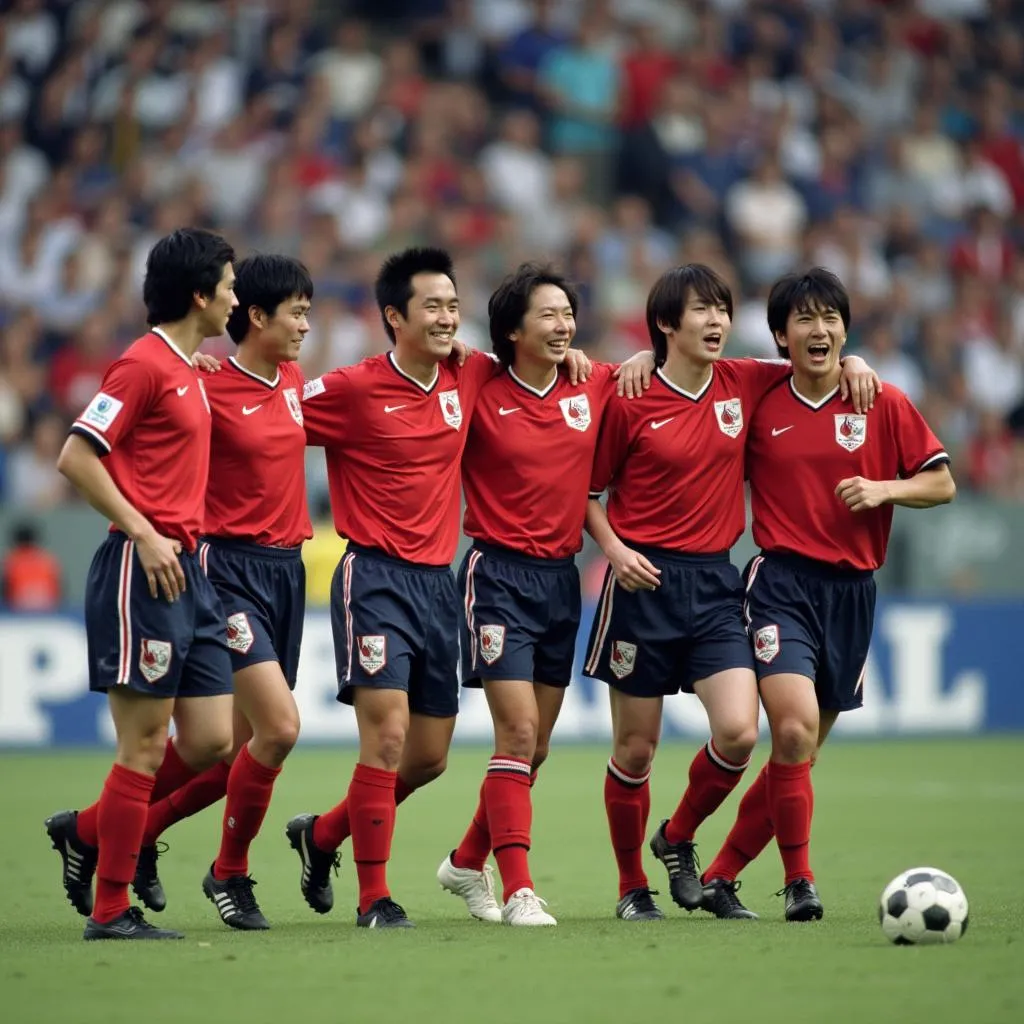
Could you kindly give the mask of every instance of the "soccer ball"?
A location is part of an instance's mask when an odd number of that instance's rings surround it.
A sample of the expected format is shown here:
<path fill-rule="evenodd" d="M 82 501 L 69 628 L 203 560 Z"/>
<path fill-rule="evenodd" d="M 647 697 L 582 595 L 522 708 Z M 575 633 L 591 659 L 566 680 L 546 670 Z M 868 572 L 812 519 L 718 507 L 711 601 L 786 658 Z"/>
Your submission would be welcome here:
<path fill-rule="evenodd" d="M 884 934 L 897 945 L 948 943 L 958 940 L 968 928 L 968 905 L 966 896 L 960 885 L 947 873 L 931 867 L 920 867 L 908 870 L 897 877 L 885 888 L 880 898 L 879 918 Z"/>

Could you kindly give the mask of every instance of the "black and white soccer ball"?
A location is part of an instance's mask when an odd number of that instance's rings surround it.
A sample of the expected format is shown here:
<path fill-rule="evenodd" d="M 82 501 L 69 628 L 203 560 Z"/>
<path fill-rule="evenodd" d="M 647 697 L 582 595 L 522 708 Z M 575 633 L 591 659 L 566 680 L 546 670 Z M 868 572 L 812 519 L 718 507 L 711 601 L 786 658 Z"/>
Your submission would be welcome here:
<path fill-rule="evenodd" d="M 879 910 L 879 918 L 884 934 L 897 945 L 949 943 L 957 941 L 966 931 L 968 924 L 968 904 L 966 896 L 958 882 L 947 873 L 931 867 L 919 867 L 903 872 L 886 887 L 881 896 Z"/>

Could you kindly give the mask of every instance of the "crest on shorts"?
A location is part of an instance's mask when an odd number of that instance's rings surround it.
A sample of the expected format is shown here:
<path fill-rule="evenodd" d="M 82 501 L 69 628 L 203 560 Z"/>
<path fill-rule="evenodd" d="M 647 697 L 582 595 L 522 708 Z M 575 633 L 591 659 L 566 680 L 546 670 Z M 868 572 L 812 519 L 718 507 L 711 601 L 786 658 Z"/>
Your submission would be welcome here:
<path fill-rule="evenodd" d="M 582 432 L 587 430 L 591 422 L 591 412 L 587 395 L 576 395 L 559 400 L 559 406 L 567 425 L 571 428 Z"/>
<path fill-rule="evenodd" d="M 463 419 L 458 390 L 443 391 L 438 396 L 442 413 L 446 423 L 457 431 L 461 426 Z"/>
<path fill-rule="evenodd" d="M 226 626 L 228 648 L 243 655 L 249 652 L 254 642 L 254 635 L 247 616 L 245 612 L 239 612 L 228 616 Z"/>
<path fill-rule="evenodd" d="M 732 398 L 727 400 L 715 402 L 714 408 L 719 427 L 724 434 L 733 438 L 737 437 L 743 428 L 743 418 L 741 400 L 737 398 Z"/>
<path fill-rule="evenodd" d="M 863 414 L 835 414 L 835 438 L 838 444 L 849 451 L 853 451 L 863 445 L 866 439 L 867 416 Z"/>
<path fill-rule="evenodd" d="M 283 392 L 285 400 L 292 417 L 299 426 L 303 426 L 303 415 L 299 398 L 295 388 L 285 388 Z"/>
<path fill-rule="evenodd" d="M 506 629 L 501 625 L 482 625 L 479 630 L 480 638 L 480 656 L 487 665 L 493 665 L 503 654 Z"/>
<path fill-rule="evenodd" d="M 631 674 L 635 667 L 637 648 L 636 644 L 623 641 L 613 641 L 610 657 L 610 668 L 612 672 L 618 679 L 622 679 Z"/>
<path fill-rule="evenodd" d="M 753 638 L 754 656 L 764 664 L 771 664 L 780 652 L 780 646 L 779 630 L 776 623 L 759 628 L 755 632 Z"/>
<path fill-rule="evenodd" d="M 376 675 L 386 664 L 386 637 L 382 635 L 365 635 L 356 637 L 360 667 L 369 675 Z"/>
<path fill-rule="evenodd" d="M 172 646 L 170 642 L 141 638 L 141 644 L 139 662 L 139 670 L 148 683 L 153 684 L 168 674 L 172 657 Z"/>

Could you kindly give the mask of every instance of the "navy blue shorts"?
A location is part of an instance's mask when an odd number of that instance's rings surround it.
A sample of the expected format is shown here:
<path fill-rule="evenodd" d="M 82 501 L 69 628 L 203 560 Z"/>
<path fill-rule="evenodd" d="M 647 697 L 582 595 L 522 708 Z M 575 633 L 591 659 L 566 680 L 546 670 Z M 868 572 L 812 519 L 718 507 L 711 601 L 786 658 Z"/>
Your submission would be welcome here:
<path fill-rule="evenodd" d="M 723 671 L 739 668 L 753 669 L 753 659 L 743 617 L 743 589 L 741 576 L 726 554 L 690 555 L 625 542 L 661 570 L 661 585 L 656 591 L 626 591 L 616 583 L 610 565 L 606 571 L 602 593 L 592 626 L 584 674 L 602 680 L 628 696 L 653 697 L 693 691 L 695 683 Z"/>
<path fill-rule="evenodd" d="M 203 538 L 199 551 L 200 562 L 219 596 L 226 619 L 227 640 L 234 672 L 256 664 L 272 661 L 278 662 L 290 689 L 295 688 L 305 613 L 305 571 L 300 548 L 277 548 L 223 538 Z"/>
<path fill-rule="evenodd" d="M 814 681 L 820 709 L 842 712 L 863 706 L 863 679 L 873 628 L 876 588 L 872 572 L 837 569 L 825 563 L 795 555 L 771 553 L 754 557 L 745 570 L 747 586 L 745 610 L 754 649 L 755 666 L 759 681 L 776 674 L 798 674 Z"/>
<path fill-rule="evenodd" d="M 100 546 L 92 560 L 86 583 L 85 608 L 90 684 L 93 692 L 104 692 L 122 686 L 159 698 L 212 696 L 232 693 L 232 670 L 227 644 L 224 614 L 216 592 L 201 567 L 198 554 L 183 553 L 179 556 L 187 587 L 178 600 L 170 604 L 163 595 L 151 598 L 146 577 L 137 556 L 134 542 L 120 532 L 112 532 Z"/>
<path fill-rule="evenodd" d="M 563 687 L 571 682 L 577 632 L 581 614 L 580 580 L 573 558 L 541 559 L 477 541 L 466 555 L 458 572 L 458 584 L 462 597 L 462 685 L 479 688 L 486 679 L 523 680 Z"/>
<path fill-rule="evenodd" d="M 331 615 L 339 689 L 338 700 L 351 705 L 357 686 L 407 691 L 410 711 L 437 717 L 452 717 L 457 714 L 459 691 L 459 598 L 451 568 L 419 565 L 350 543 L 332 578 Z"/>

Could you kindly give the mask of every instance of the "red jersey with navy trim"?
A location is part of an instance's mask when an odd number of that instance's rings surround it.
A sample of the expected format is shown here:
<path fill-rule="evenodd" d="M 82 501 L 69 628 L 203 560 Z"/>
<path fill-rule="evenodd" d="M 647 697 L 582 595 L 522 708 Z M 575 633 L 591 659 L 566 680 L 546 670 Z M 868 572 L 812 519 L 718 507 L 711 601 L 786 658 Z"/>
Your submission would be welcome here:
<path fill-rule="evenodd" d="M 874 571 L 884 563 L 894 510 L 892 504 L 852 513 L 834 491 L 841 480 L 857 476 L 876 481 L 909 477 L 950 460 L 941 443 L 906 395 L 888 382 L 868 413 L 856 415 L 836 390 L 816 404 L 798 394 L 791 379 L 769 392 L 753 416 L 747 448 L 747 471 L 750 483 L 754 541 L 764 550 L 798 554 L 844 568 Z"/>
<path fill-rule="evenodd" d="M 789 363 L 741 359 L 713 363 L 710 379 L 697 395 L 673 385 L 659 368 L 649 389 L 640 399 L 611 398 L 602 425 L 592 478 L 591 497 L 608 489 L 607 515 L 614 532 L 625 541 L 691 554 L 710 554 L 729 550 L 742 533 L 745 525 L 744 480 L 744 446 L 750 418 L 766 390 L 789 374 Z"/>
<path fill-rule="evenodd" d="M 329 373 L 306 383 L 302 405 L 308 444 L 325 447 L 333 519 L 338 534 L 353 542 L 382 550 L 396 558 L 427 565 L 448 565 L 454 559 L 459 536 L 460 468 L 471 418 L 482 386 L 500 371 L 500 364 L 481 353 L 473 352 L 461 368 L 453 358 L 439 365 L 433 384 L 427 388 L 401 371 L 390 352 Z"/>
<path fill-rule="evenodd" d="M 295 547 L 312 536 L 306 496 L 305 461 L 306 440 L 301 403 L 304 375 L 296 363 L 280 363 L 275 380 L 267 380 L 242 367 L 232 356 L 219 371 L 204 377 L 212 412 L 212 441 L 209 482 L 207 487 L 204 535 L 237 539 L 264 546 Z"/>
<path fill-rule="evenodd" d="M 121 493 L 152 524 L 159 534 L 178 540 L 189 551 L 195 550 L 202 523 L 210 455 L 211 414 L 203 382 L 189 358 L 159 329 L 154 329 L 134 342 L 106 371 L 99 391 L 70 429 L 90 441 L 104 460 L 104 464 Z"/>
<path fill-rule="evenodd" d="M 462 478 L 466 504 L 464 530 L 468 536 L 539 558 L 565 558 L 581 550 L 588 492 L 599 430 L 607 403 L 615 392 L 614 365 L 596 363 L 587 382 L 572 386 L 566 371 L 561 369 L 552 383 L 543 393 L 523 383 L 510 369 L 484 386 L 471 422 L 462 468 Z"/>

